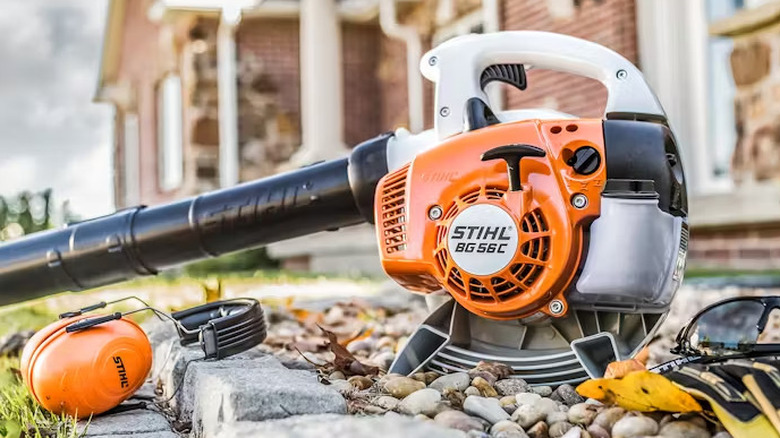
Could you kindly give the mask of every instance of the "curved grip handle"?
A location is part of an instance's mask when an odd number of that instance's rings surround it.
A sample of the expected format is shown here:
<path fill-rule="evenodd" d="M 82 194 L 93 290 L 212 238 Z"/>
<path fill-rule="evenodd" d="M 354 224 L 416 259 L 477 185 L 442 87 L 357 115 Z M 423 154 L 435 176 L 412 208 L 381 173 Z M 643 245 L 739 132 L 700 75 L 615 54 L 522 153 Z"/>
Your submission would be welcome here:
<path fill-rule="evenodd" d="M 476 35 L 466 35 L 449 40 L 425 54 L 420 63 L 421 73 L 435 83 L 436 91 L 435 129 L 440 140 L 462 132 L 464 106 L 470 97 L 487 98 L 481 88 L 480 77 L 484 69 L 494 64 L 523 64 L 527 68 L 533 67 L 553 70 L 596 79 L 604 84 L 609 94 L 604 116 L 614 113 L 626 113 L 665 119 L 665 114 L 657 98 L 637 68 L 621 55 L 601 45 L 570 36 L 546 32 L 532 31 L 506 31 L 496 33 Z"/>

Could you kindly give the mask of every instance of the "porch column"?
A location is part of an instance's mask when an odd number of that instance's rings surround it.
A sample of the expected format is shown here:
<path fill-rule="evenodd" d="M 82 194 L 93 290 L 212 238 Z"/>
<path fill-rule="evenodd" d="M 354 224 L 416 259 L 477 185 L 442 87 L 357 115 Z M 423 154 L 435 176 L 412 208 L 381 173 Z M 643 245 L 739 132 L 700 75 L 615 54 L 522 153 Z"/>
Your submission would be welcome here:
<path fill-rule="evenodd" d="M 219 181 L 220 187 L 228 187 L 236 185 L 239 181 L 238 111 L 235 30 L 241 16 L 240 9 L 225 7 L 222 12 L 221 19 L 217 32 L 218 108 L 219 152 Z"/>
<path fill-rule="evenodd" d="M 336 0 L 300 0 L 300 49 L 302 146 L 291 159 L 292 165 L 302 165 L 343 156 L 347 152 L 343 138 L 343 88 L 341 38 L 341 29 Z"/>

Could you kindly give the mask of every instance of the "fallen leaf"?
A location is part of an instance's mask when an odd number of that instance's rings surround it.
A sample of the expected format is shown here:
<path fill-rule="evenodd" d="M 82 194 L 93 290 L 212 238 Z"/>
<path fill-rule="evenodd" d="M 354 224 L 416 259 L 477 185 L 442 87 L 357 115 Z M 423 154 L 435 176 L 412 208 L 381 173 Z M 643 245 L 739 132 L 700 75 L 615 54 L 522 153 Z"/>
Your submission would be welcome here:
<path fill-rule="evenodd" d="M 341 344 L 346 347 L 348 344 L 354 341 L 357 341 L 369 338 L 373 333 L 373 329 L 369 328 L 370 329 L 361 330 L 358 334 L 343 341 Z"/>
<path fill-rule="evenodd" d="M 608 365 L 603 378 L 620 378 L 625 376 L 631 372 L 645 370 L 646 366 L 637 359 L 630 359 L 626 360 L 613 362 Z"/>
<path fill-rule="evenodd" d="M 379 373 L 379 368 L 374 366 L 367 365 L 360 362 L 342 345 L 338 341 L 336 334 L 321 327 L 318 328 L 328 337 L 328 341 L 327 348 L 333 353 L 335 357 L 332 363 L 334 370 L 342 371 L 346 375 L 375 375 Z"/>
<path fill-rule="evenodd" d="M 697 412 L 703 410 L 698 402 L 689 394 L 683 391 L 666 378 L 660 375 L 646 370 L 631 372 L 621 378 L 605 378 L 589 380 L 579 385 L 576 390 L 581 396 L 595 399 L 607 404 L 614 404 L 629 410 L 648 412 L 656 411 L 685 412 Z"/>

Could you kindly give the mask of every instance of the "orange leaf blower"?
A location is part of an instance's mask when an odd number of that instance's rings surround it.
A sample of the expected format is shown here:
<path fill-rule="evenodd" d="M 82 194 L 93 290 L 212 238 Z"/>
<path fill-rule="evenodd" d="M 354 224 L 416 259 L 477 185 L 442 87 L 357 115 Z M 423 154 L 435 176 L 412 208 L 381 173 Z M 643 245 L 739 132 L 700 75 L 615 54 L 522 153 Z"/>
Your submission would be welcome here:
<path fill-rule="evenodd" d="M 572 37 L 542 32 L 521 31 L 457 37 L 433 49 L 421 59 L 422 74 L 435 83 L 435 129 L 414 135 L 404 130 L 379 136 L 356 147 L 347 158 L 322 163 L 166 205 L 130 208 L 105 217 L 34 235 L 0 246 L 0 303 L 9 303 L 67 290 L 76 291 L 155 273 L 171 266 L 312 233 L 367 222 L 375 223 L 381 262 L 388 275 L 407 289 L 427 295 L 432 312 L 398 355 L 390 371 L 408 374 L 424 369 L 446 372 L 469 369 L 482 360 L 502 361 L 533 385 L 575 382 L 602 374 L 610 361 L 624 359 L 641 350 L 663 318 L 682 279 L 687 248 L 687 200 L 680 155 L 662 107 L 638 69 L 620 55 L 602 46 Z M 603 119 L 583 119 L 551 110 L 493 111 L 483 88 L 496 80 L 526 89 L 526 69 L 554 69 L 599 80 L 607 88 L 608 98 Z"/>

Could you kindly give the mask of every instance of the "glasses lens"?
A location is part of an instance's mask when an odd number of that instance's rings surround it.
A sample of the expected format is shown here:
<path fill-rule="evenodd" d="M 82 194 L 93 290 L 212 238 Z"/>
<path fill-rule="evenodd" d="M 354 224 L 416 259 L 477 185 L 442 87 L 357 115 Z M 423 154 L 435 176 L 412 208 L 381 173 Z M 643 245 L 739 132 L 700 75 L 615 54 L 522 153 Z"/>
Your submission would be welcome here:
<path fill-rule="evenodd" d="M 744 352 L 750 350 L 757 342 L 759 335 L 757 326 L 765 308 L 761 302 L 753 300 L 740 300 L 730 302 L 711 308 L 701 315 L 693 324 L 689 333 L 689 344 L 694 350 L 711 355 L 720 355 Z"/>

